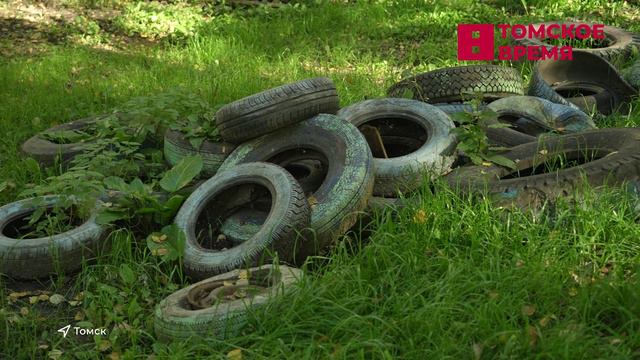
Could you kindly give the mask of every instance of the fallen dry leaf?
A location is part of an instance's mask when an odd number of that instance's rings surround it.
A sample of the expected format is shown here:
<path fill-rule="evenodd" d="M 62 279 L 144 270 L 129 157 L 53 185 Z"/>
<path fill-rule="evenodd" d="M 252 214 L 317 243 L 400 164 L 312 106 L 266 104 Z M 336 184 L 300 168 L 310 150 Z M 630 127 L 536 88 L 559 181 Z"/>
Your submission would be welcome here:
<path fill-rule="evenodd" d="M 478 343 L 474 343 L 473 346 L 474 359 L 477 360 L 481 359 L 483 348 L 482 344 Z"/>
<path fill-rule="evenodd" d="M 307 199 L 309 204 L 311 208 L 311 209 L 315 208 L 318 203 L 318 199 L 313 196 L 309 196 Z"/>
<path fill-rule="evenodd" d="M 569 289 L 569 296 L 574 297 L 578 294 L 578 292 L 576 288 L 575 287 L 571 287 L 573 288 Z"/>
<path fill-rule="evenodd" d="M 422 209 L 420 209 L 414 214 L 413 219 L 414 222 L 420 224 L 424 224 L 426 221 L 427 217 L 426 212 Z"/>
<path fill-rule="evenodd" d="M 535 314 L 536 310 L 536 306 L 534 305 L 524 305 L 522 308 L 522 314 L 526 316 L 531 316 Z"/>
<path fill-rule="evenodd" d="M 157 256 L 161 256 L 165 255 L 169 253 L 169 250 L 166 248 L 156 248 L 151 251 L 152 255 Z"/>
<path fill-rule="evenodd" d="M 545 315 L 539 322 L 540 327 L 543 328 L 547 326 L 555 317 L 554 315 Z"/>
<path fill-rule="evenodd" d="M 242 350 L 240 349 L 236 349 L 229 351 L 227 354 L 227 359 L 230 360 L 242 360 Z"/>
<path fill-rule="evenodd" d="M 18 299 L 26 296 L 31 295 L 31 292 L 23 291 L 25 292 L 13 292 L 9 294 L 9 302 L 13 303 L 14 302 L 18 300 Z"/>
<path fill-rule="evenodd" d="M 48 352 L 47 355 L 49 359 L 56 360 L 60 358 L 63 354 L 64 353 L 60 350 L 55 349 Z"/>
<path fill-rule="evenodd" d="M 55 305 L 57 305 L 65 301 L 65 297 L 62 295 L 58 294 L 54 294 L 49 297 L 49 302 Z"/>
<path fill-rule="evenodd" d="M 109 340 L 101 340 L 98 345 L 97 347 L 100 352 L 104 352 L 110 349 L 111 348 L 111 344 Z"/>
<path fill-rule="evenodd" d="M 533 348 L 537 345 L 538 337 L 538 333 L 537 329 L 533 326 L 528 326 L 527 331 L 527 333 L 529 337 L 529 344 L 531 348 Z"/>

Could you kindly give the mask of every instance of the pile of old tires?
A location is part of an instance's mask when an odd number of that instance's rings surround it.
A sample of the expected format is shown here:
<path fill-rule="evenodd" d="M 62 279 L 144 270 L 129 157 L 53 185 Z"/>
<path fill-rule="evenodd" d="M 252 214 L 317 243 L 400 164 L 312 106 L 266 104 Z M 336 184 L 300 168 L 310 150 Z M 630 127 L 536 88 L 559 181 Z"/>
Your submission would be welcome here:
<path fill-rule="evenodd" d="M 621 73 L 607 60 L 612 53 L 626 54 L 639 45 L 638 38 L 613 28 L 606 28 L 627 41 L 594 51 L 574 51 L 574 61 L 546 60 L 536 63 L 526 95 L 520 72 L 511 66 L 475 65 L 439 69 L 404 79 L 387 89 L 389 98 L 367 100 L 341 108 L 335 85 L 327 78 L 307 79 L 268 90 L 228 104 L 218 110 L 215 121 L 223 142 L 206 141 L 196 150 L 179 131 L 167 130 L 164 140 L 164 153 L 168 163 L 175 164 L 188 155 L 199 154 L 204 160 L 203 181 L 181 206 L 174 222 L 186 235 L 183 263 L 186 273 L 198 282 L 167 297 L 155 309 L 155 329 L 159 338 L 170 339 L 198 336 L 224 338 L 238 333 L 246 319 L 247 309 L 265 304 L 269 299 L 293 290 L 302 273 L 298 268 L 307 258 L 328 251 L 366 212 L 389 205 L 398 205 L 398 199 L 418 189 L 427 180 L 442 177 L 452 188 L 463 193 L 488 193 L 497 201 L 527 208 L 574 193 L 584 180 L 595 187 L 640 180 L 640 128 L 599 128 L 590 114 L 606 115 L 627 110 L 630 100 L 638 95 L 638 85 L 627 82 L 639 76 L 635 66 Z M 466 163 L 457 148 L 454 113 L 477 111 L 464 102 L 469 94 L 480 100 L 480 107 L 496 112 L 496 123 L 510 123 L 510 128 L 488 127 L 486 135 L 492 144 L 509 148 L 500 155 L 516 163 L 515 169 L 493 164 L 474 165 Z M 58 248 L 79 263 L 85 248 L 92 248 L 90 239 L 100 238 L 102 230 L 92 219 L 71 232 L 44 239 L 28 239 L 42 253 Z M 35 209 L 19 202 L 0 207 L 0 271 L 12 277 L 17 263 L 27 261 L 11 248 L 16 242 L 4 229 L 8 222 Z M 44 140 L 32 138 L 23 145 L 24 151 L 43 161 L 52 151 Z M 543 170 L 545 161 L 560 155 L 576 165 L 559 170 Z M 72 145 L 54 149 L 70 157 L 83 150 Z M 52 264 L 45 262 L 32 265 L 41 269 L 33 274 L 43 276 L 51 271 Z M 72 129 L 77 123 L 63 125 Z"/>

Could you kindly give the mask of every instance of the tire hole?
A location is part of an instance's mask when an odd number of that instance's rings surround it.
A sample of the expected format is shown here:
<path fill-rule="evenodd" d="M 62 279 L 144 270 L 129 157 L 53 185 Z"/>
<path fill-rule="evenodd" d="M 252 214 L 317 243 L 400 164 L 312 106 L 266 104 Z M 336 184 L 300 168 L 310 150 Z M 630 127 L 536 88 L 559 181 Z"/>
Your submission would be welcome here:
<path fill-rule="evenodd" d="M 281 152 L 273 156 L 266 161 L 280 165 L 288 171 L 298 182 L 307 196 L 313 194 L 321 187 L 325 180 L 329 169 L 329 162 L 326 156 L 319 151 L 313 149 L 303 148 L 297 148 Z"/>
<path fill-rule="evenodd" d="M 216 250 L 223 250 L 231 248 L 251 238 L 259 231 L 271 210 L 272 198 L 269 189 L 262 185 L 254 184 L 241 184 L 226 189 L 207 201 L 206 206 L 197 218 L 195 231 L 197 243 L 205 249 Z"/>
<path fill-rule="evenodd" d="M 79 215 L 76 207 L 64 208 L 56 208 L 52 206 L 45 209 L 36 222 L 30 225 L 30 221 L 35 210 L 11 220 L 6 225 L 2 230 L 2 234 L 10 238 L 17 239 L 33 239 L 53 236 L 59 234 L 69 231 L 81 225 L 84 221 Z"/>
<path fill-rule="evenodd" d="M 372 119 L 361 124 L 358 128 L 362 131 L 363 126 L 368 126 L 376 128 L 380 135 L 382 142 L 387 154 L 388 158 L 400 157 L 412 153 L 421 147 L 428 139 L 429 135 L 425 129 L 419 124 L 409 117 L 388 117 L 383 118 Z M 367 140 L 370 146 L 374 146 L 368 138 Z"/>

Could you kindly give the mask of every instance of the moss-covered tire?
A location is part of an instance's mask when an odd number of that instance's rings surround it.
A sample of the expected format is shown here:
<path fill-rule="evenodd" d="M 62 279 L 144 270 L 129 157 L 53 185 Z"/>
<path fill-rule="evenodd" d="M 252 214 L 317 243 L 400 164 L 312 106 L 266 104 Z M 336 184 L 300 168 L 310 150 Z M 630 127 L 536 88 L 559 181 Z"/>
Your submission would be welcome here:
<path fill-rule="evenodd" d="M 49 132 L 81 130 L 107 116 L 108 115 L 101 115 L 81 119 L 52 127 L 42 132 L 31 137 L 22 144 L 21 149 L 24 154 L 35 159 L 43 166 L 51 166 L 55 164 L 57 159 L 64 164 L 68 163 L 76 156 L 85 151 L 86 143 L 80 143 L 58 144 L 40 137 L 40 134 Z"/>
<path fill-rule="evenodd" d="M 303 275 L 301 270 L 283 265 L 264 265 L 259 267 L 243 270 L 236 270 L 210 278 L 204 280 L 177 291 L 162 300 L 157 306 L 154 313 L 154 325 L 156 336 L 163 341 L 181 341 L 189 338 L 224 339 L 238 335 L 247 320 L 247 314 L 254 309 L 264 305 L 269 301 L 273 301 L 284 294 L 292 290 Z M 232 300 L 225 300 L 215 305 L 203 308 L 199 302 L 194 305 L 194 297 L 215 291 L 224 290 L 226 284 L 237 282 L 241 279 L 241 272 L 247 273 L 249 286 L 253 285 L 263 287 L 260 292 L 254 295 Z"/>
<path fill-rule="evenodd" d="M 510 203 L 523 208 L 537 206 L 547 200 L 553 200 L 559 197 L 568 196 L 586 180 L 591 186 L 614 185 L 627 181 L 636 180 L 640 177 L 640 128 L 612 128 L 593 130 L 574 134 L 540 138 L 538 142 L 516 146 L 501 155 L 516 162 L 516 171 L 498 165 L 486 166 L 469 166 L 456 169 L 445 177 L 449 185 L 463 192 L 482 192 L 486 190 L 498 203 Z M 560 156 L 566 161 L 581 161 L 580 165 L 553 171 L 545 171 L 545 165 Z"/>
<path fill-rule="evenodd" d="M 83 259 L 91 257 L 100 246 L 106 232 L 104 227 L 96 223 L 94 215 L 77 227 L 69 231 L 45 238 L 30 238 L 20 239 L 16 237 L 20 220 L 34 212 L 39 208 L 52 208 L 62 200 L 59 196 L 45 196 L 10 203 L 0 208 L 0 273 L 15 279 L 35 279 L 49 276 L 61 270 L 67 273 L 80 269 Z"/>
<path fill-rule="evenodd" d="M 588 130 L 596 128 L 595 124 L 589 116 L 580 110 L 561 104 L 557 104 L 542 98 L 530 96 L 514 96 L 497 100 L 488 105 L 488 109 L 497 113 L 498 121 L 510 124 L 512 128 L 520 132 L 530 135 L 535 136 L 552 131 L 569 134 Z"/>
<path fill-rule="evenodd" d="M 390 158 L 374 158 L 375 180 L 373 195 L 391 197 L 400 191 L 404 192 L 413 190 L 420 186 L 427 172 L 431 175 L 435 176 L 448 172 L 455 159 L 455 151 L 456 143 L 455 136 L 449 132 L 455 127 L 448 115 L 434 106 L 416 100 L 404 99 L 386 98 L 362 101 L 344 108 L 338 112 L 338 116 L 346 120 L 358 128 L 365 126 L 371 126 L 377 129 L 380 134 L 383 145 L 387 145 L 385 139 L 389 137 L 405 137 L 417 140 L 420 145 L 416 148 L 404 148 L 394 156 L 389 154 Z"/>
<path fill-rule="evenodd" d="M 290 174 L 282 168 L 273 164 L 253 162 L 236 166 L 220 172 L 197 188 L 186 200 L 173 221 L 186 235 L 183 260 L 186 273 L 194 278 L 201 279 L 244 266 L 254 266 L 267 261 L 276 253 L 281 261 L 293 262 L 295 258 L 296 246 L 303 246 L 296 241 L 299 233 L 309 226 L 309 205 L 300 186 Z M 237 210 L 266 198 L 270 201 L 270 211 L 259 230 L 250 238 L 238 244 L 219 236 L 222 222 Z"/>
<path fill-rule="evenodd" d="M 320 185 L 309 198 L 311 203 L 311 229 L 316 233 L 311 236 L 315 239 L 313 248 L 306 246 L 301 249 L 300 259 L 315 253 L 330 245 L 347 231 L 356 221 L 359 213 L 365 210 L 368 200 L 372 193 L 374 178 L 373 158 L 365 138 L 353 125 L 333 115 L 321 114 L 311 119 L 240 145 L 227 159 L 220 170 L 231 169 L 239 164 L 258 161 L 266 161 L 280 164 L 291 160 L 302 161 L 301 154 L 312 160 L 321 159 L 328 172 Z"/>
<path fill-rule="evenodd" d="M 339 100 L 335 86 L 331 80 L 327 78 L 322 77 L 302 80 L 294 83 L 284 85 L 235 101 L 220 108 L 216 114 L 216 120 L 219 131 L 224 140 L 233 143 L 239 143 L 268 133 L 310 118 L 320 113 L 335 114 L 339 108 Z"/>
<path fill-rule="evenodd" d="M 578 51 L 590 53 L 601 57 L 610 61 L 618 57 L 628 57 L 632 52 L 633 48 L 640 48 L 640 35 L 632 33 L 616 27 L 605 25 L 603 29 L 604 34 L 609 43 L 606 47 L 591 48 L 572 46 L 574 51 Z M 535 37 L 530 38 L 524 37 L 525 38 L 512 40 L 517 44 L 527 46 L 543 46 L 550 50 L 556 45 L 548 44 Z M 537 28 L 542 25 L 548 26 L 554 24 L 573 26 L 578 26 L 585 23 L 577 22 L 548 22 L 544 23 L 531 24 Z M 592 27 L 593 24 L 586 23 Z"/>
<path fill-rule="evenodd" d="M 203 160 L 203 167 L 200 177 L 210 177 L 216 174 L 217 170 L 229 154 L 234 150 L 236 146 L 232 144 L 223 142 L 214 142 L 205 140 L 199 149 L 194 148 L 181 132 L 170 129 L 166 131 L 164 141 L 164 152 L 165 158 L 170 165 L 174 166 L 186 156 L 200 155 Z"/>
<path fill-rule="evenodd" d="M 523 85 L 520 73 L 514 68 L 492 65 L 472 65 L 444 68 L 420 74 L 403 80 L 390 87 L 387 92 L 389 97 L 402 98 L 409 91 L 413 99 L 431 103 L 461 102 L 467 94 L 480 94 L 485 103 L 504 97 L 516 95 L 523 95 Z"/>

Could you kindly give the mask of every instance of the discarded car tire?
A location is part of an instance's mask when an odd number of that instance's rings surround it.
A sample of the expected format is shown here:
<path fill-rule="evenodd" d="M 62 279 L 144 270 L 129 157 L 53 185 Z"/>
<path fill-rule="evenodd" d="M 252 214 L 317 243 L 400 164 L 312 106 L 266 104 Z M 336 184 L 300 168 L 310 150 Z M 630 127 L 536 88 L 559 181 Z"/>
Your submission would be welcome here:
<path fill-rule="evenodd" d="M 66 123 L 55 126 L 33 136 L 24 142 L 21 147 L 23 153 L 35 159 L 43 166 L 53 166 L 58 158 L 62 164 L 68 163 L 76 156 L 85 150 L 85 143 L 78 143 L 58 144 L 46 139 L 40 137 L 40 134 L 49 132 L 81 130 L 107 116 L 105 115 L 89 117 Z"/>
<path fill-rule="evenodd" d="M 231 169 L 239 164 L 258 161 L 272 162 L 277 164 L 290 163 L 292 159 L 296 161 L 303 159 L 320 160 L 327 169 L 327 173 L 319 187 L 308 197 L 311 204 L 311 222 L 310 227 L 314 234 L 309 236 L 314 240 L 313 245 L 308 242 L 300 248 L 300 260 L 325 248 L 342 235 L 356 222 L 359 213 L 365 209 L 373 189 L 374 175 L 373 159 L 366 141 L 361 133 L 351 124 L 333 115 L 321 114 L 313 118 L 290 127 L 264 136 L 242 144 L 230 155 L 221 167 L 220 171 Z"/>
<path fill-rule="evenodd" d="M 337 115 L 360 129 L 364 126 L 371 126 L 379 133 L 383 146 L 387 147 L 388 158 L 374 157 L 375 181 L 373 192 L 374 196 L 381 196 L 392 197 L 400 191 L 404 192 L 413 190 L 420 186 L 427 171 L 432 175 L 438 175 L 448 172 L 455 159 L 455 151 L 456 143 L 455 136 L 449 132 L 456 127 L 448 115 L 434 106 L 416 100 L 404 99 L 384 98 L 364 101 L 351 105 L 340 110 Z M 397 139 L 402 137 L 416 140 L 418 146 L 410 147 L 398 147 L 397 151 L 392 147 L 398 144 Z"/>
<path fill-rule="evenodd" d="M 59 196 L 45 196 L 38 198 L 33 198 L 10 203 L 0 208 L 0 273 L 16 279 L 34 279 L 46 277 L 61 270 L 67 273 L 72 272 L 81 268 L 83 259 L 93 255 L 98 248 L 105 233 L 105 228 L 95 222 L 95 214 L 72 230 L 49 237 L 39 238 L 27 238 L 19 239 L 20 228 L 27 220 L 22 220 L 42 207 L 52 208 L 62 200 Z"/>
<path fill-rule="evenodd" d="M 200 155 L 203 160 L 203 165 L 201 177 L 210 177 L 214 175 L 227 156 L 234 150 L 236 146 L 232 144 L 223 142 L 214 142 L 205 140 L 199 149 L 194 148 L 181 132 L 172 129 L 168 129 L 165 134 L 164 143 L 164 152 L 165 158 L 170 165 L 174 166 L 186 156 Z"/>
<path fill-rule="evenodd" d="M 309 205 L 299 185 L 291 175 L 279 166 L 266 163 L 248 163 L 222 171 L 203 183 L 187 198 L 173 221 L 186 235 L 184 250 L 184 265 L 186 273 L 196 279 L 201 279 L 247 265 L 254 266 L 271 258 L 271 251 L 276 252 L 281 261 L 293 262 L 298 233 L 309 226 Z M 270 198 L 270 211 L 259 230 L 250 238 L 238 244 L 229 241 L 219 230 L 221 222 L 236 210 L 257 202 L 262 198 Z"/>
<path fill-rule="evenodd" d="M 240 143 L 312 117 L 320 113 L 335 114 L 339 108 L 339 100 L 334 83 L 329 78 L 319 77 L 284 85 L 235 101 L 220 108 L 216 114 L 216 120 L 219 131 L 224 140 L 233 143 Z"/>
<path fill-rule="evenodd" d="M 175 292 L 164 299 L 159 303 L 154 312 L 154 326 L 157 337 L 163 341 L 182 340 L 190 338 L 210 338 L 224 339 L 238 335 L 242 327 L 246 324 L 248 312 L 292 290 L 303 274 L 301 270 L 283 265 L 264 265 L 259 267 L 243 270 L 235 270 L 206 279 Z M 238 292 L 242 292 L 242 296 L 234 300 L 225 299 L 223 295 L 229 295 Z M 243 277 L 248 277 L 245 282 L 240 285 Z"/>
<path fill-rule="evenodd" d="M 536 136 L 547 132 L 554 131 L 561 133 L 574 133 L 596 128 L 592 119 L 582 111 L 562 104 L 557 104 L 542 98 L 530 96 L 514 96 L 497 100 L 488 105 L 488 109 L 497 113 L 499 122 L 509 123 L 513 129 L 529 135 Z"/>
<path fill-rule="evenodd" d="M 449 185 L 463 192 L 481 192 L 486 189 L 497 201 L 515 204 L 520 207 L 536 206 L 546 200 L 553 200 L 559 197 L 569 195 L 585 180 L 592 186 L 613 185 L 640 177 L 640 129 L 632 128 L 613 128 L 595 130 L 574 134 L 541 138 L 539 142 L 525 144 L 514 147 L 501 155 L 516 162 L 517 169 L 513 170 L 496 165 L 488 166 L 469 166 L 456 169 L 445 177 Z M 564 161 L 575 162 L 574 166 L 556 170 L 544 168 L 559 157 Z"/>
<path fill-rule="evenodd" d="M 467 94 L 480 94 L 485 103 L 504 97 L 516 95 L 523 95 L 524 91 L 521 75 L 516 69 L 508 67 L 492 65 L 471 65 L 469 66 L 450 67 L 424 73 L 403 80 L 390 87 L 387 93 L 389 97 L 404 98 L 406 93 L 410 93 L 413 99 L 431 103 L 462 102 Z"/>
<path fill-rule="evenodd" d="M 591 48 L 572 46 L 574 51 L 580 51 L 599 56 L 609 61 L 621 56 L 626 57 L 630 55 L 634 47 L 640 48 L 640 35 L 635 34 L 616 27 L 605 25 L 603 31 L 608 45 L 596 48 Z M 550 50 L 555 46 L 546 43 L 535 37 L 530 38 L 527 36 L 521 39 L 514 39 L 514 42 L 526 46 L 543 46 Z M 558 24 L 557 22 L 548 22 L 544 23 L 532 24 L 536 29 L 542 25 L 549 26 L 547 25 Z M 570 22 L 563 22 L 558 25 L 571 25 L 578 26 L 584 23 Z M 587 24 L 591 26 L 592 24 Z"/>
<path fill-rule="evenodd" d="M 595 110 L 606 115 L 618 110 L 624 111 L 632 98 L 639 92 L 623 79 L 614 66 L 605 59 L 587 52 L 573 51 L 573 61 L 565 61 L 552 59 L 537 61 L 532 74 L 528 94 L 546 99 L 555 103 L 561 104 L 580 109 L 587 112 Z"/>

